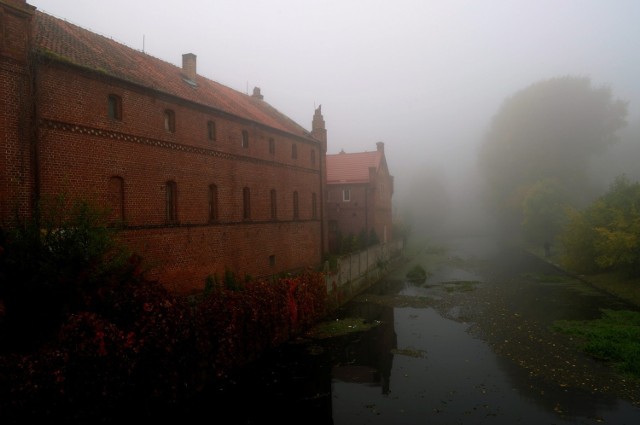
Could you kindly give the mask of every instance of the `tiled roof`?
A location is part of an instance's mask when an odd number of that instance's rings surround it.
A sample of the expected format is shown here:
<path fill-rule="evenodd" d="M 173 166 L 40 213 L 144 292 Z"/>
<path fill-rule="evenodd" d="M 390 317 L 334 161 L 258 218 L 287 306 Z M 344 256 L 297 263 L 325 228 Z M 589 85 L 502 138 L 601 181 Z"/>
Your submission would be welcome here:
<path fill-rule="evenodd" d="M 366 183 L 370 181 L 369 168 L 374 167 L 377 171 L 380 167 L 383 156 L 382 152 L 377 151 L 371 152 L 347 153 L 342 152 L 338 154 L 326 155 L 327 184 L 352 183 Z"/>
<path fill-rule="evenodd" d="M 37 50 L 52 57 L 90 69 L 96 70 L 129 82 L 166 93 L 280 130 L 296 135 L 310 137 L 308 131 L 264 101 L 247 95 L 201 76 L 197 75 L 197 87 L 193 87 L 185 81 L 181 68 L 105 37 L 42 12 L 35 11 L 34 43 Z"/>

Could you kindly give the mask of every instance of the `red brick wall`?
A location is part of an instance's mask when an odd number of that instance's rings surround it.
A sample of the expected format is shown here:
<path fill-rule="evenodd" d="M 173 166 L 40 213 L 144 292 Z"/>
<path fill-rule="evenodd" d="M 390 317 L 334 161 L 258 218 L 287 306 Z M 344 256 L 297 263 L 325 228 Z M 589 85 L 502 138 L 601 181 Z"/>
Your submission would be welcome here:
<path fill-rule="evenodd" d="M 321 261 L 322 229 L 319 213 L 313 218 L 311 205 L 312 193 L 316 193 L 319 210 L 321 200 L 320 143 L 303 137 L 296 137 L 194 105 L 67 65 L 45 60 L 37 68 L 37 103 L 39 122 L 38 146 L 42 197 L 64 193 L 72 197 L 95 199 L 104 204 L 109 203 L 109 179 L 116 175 L 124 182 L 124 219 L 129 229 L 122 235 L 154 268 L 154 275 L 179 292 L 202 289 L 206 275 L 223 273 L 226 267 L 240 274 L 262 276 L 307 266 L 317 266 Z M 167 225 L 165 211 L 166 183 L 174 180 L 177 190 L 177 225 Z M 208 186 L 215 183 L 218 188 L 218 222 L 208 223 Z M 122 98 L 122 121 L 110 119 L 107 113 L 107 100 L 110 93 Z M 244 221 L 242 189 L 248 186 L 251 194 L 251 219 Z M 164 109 L 175 111 L 176 132 L 172 133 L 164 129 Z M 277 220 L 271 220 L 270 189 L 277 190 Z M 299 220 L 293 220 L 293 191 L 299 192 Z M 215 120 L 217 136 L 215 141 L 208 140 L 207 123 Z M 249 148 L 241 147 L 242 130 L 249 132 Z M 275 140 L 275 155 L 268 152 L 268 140 Z M 297 159 L 291 158 L 291 146 L 297 144 Z M 270 266 L 269 255 L 275 255 L 275 266 Z M 311 160 L 311 150 L 315 150 L 315 165 Z"/>
<path fill-rule="evenodd" d="M 33 182 L 29 147 L 31 134 L 30 80 L 27 51 L 29 40 L 29 30 L 32 8 L 19 1 L 13 1 L 14 7 L 0 1 L 0 225 L 13 222 L 16 213 L 23 218 L 29 215 L 30 197 Z"/>
<path fill-rule="evenodd" d="M 386 170 L 381 170 L 379 174 L 372 176 L 372 184 L 334 184 L 328 185 L 328 197 L 327 208 L 329 222 L 333 221 L 338 228 L 332 230 L 330 224 L 329 244 L 334 252 L 337 245 L 337 230 L 345 237 L 351 234 L 357 236 L 363 230 L 369 233 L 370 229 L 374 229 L 380 242 L 385 242 L 385 234 L 387 243 L 392 239 L 392 203 L 393 183 L 391 178 Z M 343 192 L 344 188 L 350 188 L 350 201 L 343 201 Z"/>

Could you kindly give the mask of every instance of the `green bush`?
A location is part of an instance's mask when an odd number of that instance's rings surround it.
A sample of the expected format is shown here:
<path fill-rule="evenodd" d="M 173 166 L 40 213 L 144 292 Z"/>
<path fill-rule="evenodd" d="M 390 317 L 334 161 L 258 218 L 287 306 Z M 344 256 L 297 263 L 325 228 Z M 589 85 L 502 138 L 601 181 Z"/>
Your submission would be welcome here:
<path fill-rule="evenodd" d="M 407 272 L 406 276 L 409 281 L 416 283 L 422 283 L 427 280 L 428 275 L 427 271 L 423 267 L 419 265 L 415 265 Z"/>
<path fill-rule="evenodd" d="M 106 226 L 106 213 L 84 201 L 70 202 L 61 196 L 49 201 L 39 215 L 14 227 L 3 229 L 2 253 L 0 257 L 0 296 L 5 308 L 5 324 L 11 337 L 17 338 L 26 343 L 37 343 L 57 328 L 66 315 L 84 308 L 84 304 L 93 298 L 93 294 L 103 285 L 104 281 L 130 275 L 131 271 L 127 264 L 128 252 L 114 241 L 113 234 L 115 230 Z"/>

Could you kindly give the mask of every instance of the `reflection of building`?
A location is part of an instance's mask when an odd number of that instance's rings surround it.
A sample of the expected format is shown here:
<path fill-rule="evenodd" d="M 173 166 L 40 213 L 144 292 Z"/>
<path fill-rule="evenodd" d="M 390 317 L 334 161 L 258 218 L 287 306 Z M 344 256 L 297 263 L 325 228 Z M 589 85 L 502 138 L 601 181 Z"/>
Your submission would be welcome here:
<path fill-rule="evenodd" d="M 376 151 L 370 152 L 348 153 L 341 153 L 326 156 L 327 166 L 327 190 L 328 194 L 327 211 L 329 222 L 329 240 L 330 250 L 334 252 L 338 251 L 343 237 L 365 235 L 369 241 L 376 240 L 384 243 L 390 241 L 392 236 L 392 213 L 393 177 L 389 174 L 382 142 L 378 142 Z"/>
<path fill-rule="evenodd" d="M 379 304 L 368 302 L 351 303 L 348 313 L 348 317 L 362 317 L 371 322 L 380 321 L 379 325 L 353 339 L 352 334 L 344 338 L 348 342 L 345 346 L 338 361 L 332 370 L 332 379 L 344 382 L 364 384 L 372 386 L 380 386 L 382 394 L 388 394 L 391 386 L 390 378 L 393 362 L 393 350 L 397 348 L 397 336 L 395 331 L 394 308 Z M 381 286 L 379 290 L 384 291 L 389 289 Z"/>
<path fill-rule="evenodd" d="M 237 273 L 263 276 L 320 264 L 326 246 L 323 205 L 326 134 L 320 108 L 316 109 L 311 133 L 266 103 L 258 87 L 248 96 L 197 74 L 195 54 L 183 54 L 181 68 L 41 12 L 22 0 L 0 0 L 0 215 L 0 225 L 10 222 L 16 212 L 21 218 L 29 217 L 38 201 L 63 193 L 96 201 L 111 208 L 112 220 L 124 223 L 123 238 L 151 264 L 162 282 L 181 282 L 181 291 L 201 290 L 207 275 L 223 274 L 227 267 Z"/>

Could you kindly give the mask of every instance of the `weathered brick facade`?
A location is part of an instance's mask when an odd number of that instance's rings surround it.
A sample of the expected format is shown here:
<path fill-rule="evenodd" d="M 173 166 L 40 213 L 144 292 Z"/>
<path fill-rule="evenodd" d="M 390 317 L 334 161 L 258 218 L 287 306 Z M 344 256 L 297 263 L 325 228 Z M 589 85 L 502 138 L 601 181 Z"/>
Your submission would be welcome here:
<path fill-rule="evenodd" d="M 228 269 L 241 275 L 264 276 L 320 264 L 327 244 L 324 205 L 326 133 L 319 108 L 310 133 L 268 105 L 257 88 L 252 96 L 240 93 L 197 75 L 195 54 L 184 55 L 182 69 L 37 11 L 23 1 L 0 0 L 0 21 L 3 29 L 23 30 L 22 44 L 3 38 L 0 63 L 2 107 L 0 182 L 0 221 L 9 225 L 16 210 L 24 216 L 32 212 L 30 202 L 64 193 L 70 197 L 94 200 L 112 208 L 112 218 L 126 224 L 121 237 L 145 259 L 154 276 L 180 293 L 201 290 L 208 275 L 221 275 Z M 80 36 L 87 42 L 73 51 L 57 46 Z M 139 68 L 117 68 L 118 64 L 130 60 Z"/>
<path fill-rule="evenodd" d="M 328 236 L 330 251 L 337 252 L 341 246 L 342 238 L 352 236 L 358 237 L 363 232 L 368 238 L 373 231 L 380 242 L 385 243 L 392 240 L 392 197 L 394 189 L 393 178 L 389 173 L 384 152 L 384 146 L 383 142 L 378 142 L 376 152 L 341 153 L 327 156 L 327 203 L 326 207 L 328 218 Z"/>

